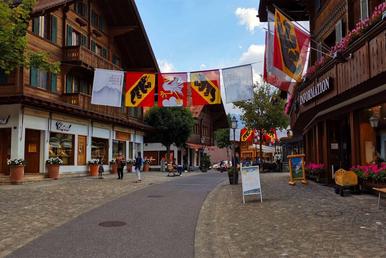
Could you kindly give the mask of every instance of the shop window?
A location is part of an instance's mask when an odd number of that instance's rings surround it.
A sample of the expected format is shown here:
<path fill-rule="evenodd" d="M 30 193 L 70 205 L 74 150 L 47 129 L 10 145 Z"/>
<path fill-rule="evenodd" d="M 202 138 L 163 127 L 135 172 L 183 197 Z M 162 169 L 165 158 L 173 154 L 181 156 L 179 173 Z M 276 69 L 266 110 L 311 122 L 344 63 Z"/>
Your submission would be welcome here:
<path fill-rule="evenodd" d="M 49 150 L 49 158 L 53 158 L 58 157 L 63 160 L 64 165 L 74 165 L 74 135 L 58 133 L 50 133 Z"/>
<path fill-rule="evenodd" d="M 5 73 L 4 70 L 0 69 L 0 84 L 7 84 L 8 82 L 8 77 Z"/>
<path fill-rule="evenodd" d="M 92 139 L 91 154 L 91 158 L 94 159 L 98 159 L 102 160 L 104 164 L 108 164 L 108 155 L 109 143 L 108 139 L 105 139 L 93 137 Z"/>
<path fill-rule="evenodd" d="M 46 39 L 50 40 L 51 42 L 56 43 L 57 41 L 57 17 L 52 15 L 46 15 L 44 16 L 40 16 L 33 18 L 32 23 L 32 31 L 34 34 Z"/>
<path fill-rule="evenodd" d="M 375 164 L 380 163 L 386 161 L 386 103 L 359 111 L 360 149 L 361 163 L 362 165 L 369 164 Z"/>
<path fill-rule="evenodd" d="M 125 141 L 113 140 L 113 158 L 116 158 L 118 156 L 119 152 L 121 152 L 124 158 L 125 156 L 126 158 L 126 143 Z"/>
<path fill-rule="evenodd" d="M 87 46 L 87 36 L 86 36 L 79 32 L 75 30 L 69 25 L 67 25 L 67 38 L 66 45 L 69 46 Z"/>

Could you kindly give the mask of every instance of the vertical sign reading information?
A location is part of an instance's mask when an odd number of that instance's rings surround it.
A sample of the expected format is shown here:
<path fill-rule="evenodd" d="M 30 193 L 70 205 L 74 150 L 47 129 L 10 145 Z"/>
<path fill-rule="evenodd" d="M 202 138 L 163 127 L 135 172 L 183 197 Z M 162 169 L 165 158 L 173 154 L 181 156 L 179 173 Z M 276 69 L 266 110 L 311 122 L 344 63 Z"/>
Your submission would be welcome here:
<path fill-rule="evenodd" d="M 307 184 L 306 177 L 305 178 L 304 159 L 305 155 L 303 154 L 300 154 L 296 155 L 291 155 L 287 156 L 287 157 L 289 161 L 290 179 L 289 184 L 291 185 L 295 185 L 297 181 L 301 181 L 303 184 Z"/>
<path fill-rule="evenodd" d="M 242 183 L 243 203 L 245 203 L 245 196 L 248 195 L 260 195 L 260 199 L 262 203 L 262 194 L 260 180 L 259 167 L 257 166 L 249 166 L 243 167 L 241 164 L 240 171 L 241 171 Z"/>

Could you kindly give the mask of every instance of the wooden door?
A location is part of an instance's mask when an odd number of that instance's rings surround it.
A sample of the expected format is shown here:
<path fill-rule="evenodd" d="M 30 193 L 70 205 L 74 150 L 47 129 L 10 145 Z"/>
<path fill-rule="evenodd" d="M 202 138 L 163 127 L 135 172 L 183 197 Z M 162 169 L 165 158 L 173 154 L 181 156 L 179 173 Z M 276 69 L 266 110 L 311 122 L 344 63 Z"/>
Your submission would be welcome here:
<path fill-rule="evenodd" d="M 7 159 L 11 158 L 10 157 L 11 145 L 11 129 L 9 128 L 3 128 L 5 129 L 0 129 L 0 143 L 1 141 L 0 148 L 0 173 L 7 173 L 9 168 L 8 169 L 7 163 Z"/>
<path fill-rule="evenodd" d="M 26 129 L 25 140 L 25 159 L 27 163 L 27 165 L 25 168 L 25 173 L 39 173 L 40 155 L 40 131 L 36 130 L 34 130 Z"/>
<path fill-rule="evenodd" d="M 86 155 L 87 137 L 85 136 L 78 136 L 78 152 L 77 165 L 86 165 Z"/>

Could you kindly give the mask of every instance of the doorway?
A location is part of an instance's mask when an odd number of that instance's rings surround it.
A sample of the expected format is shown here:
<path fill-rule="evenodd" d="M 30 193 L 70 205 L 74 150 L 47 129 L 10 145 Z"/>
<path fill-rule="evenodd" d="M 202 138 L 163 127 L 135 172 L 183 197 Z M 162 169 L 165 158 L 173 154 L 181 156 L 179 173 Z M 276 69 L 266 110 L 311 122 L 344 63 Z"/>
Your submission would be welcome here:
<path fill-rule="evenodd" d="M 40 149 L 41 131 L 37 130 L 26 129 L 25 140 L 25 159 L 27 163 L 27 164 L 25 168 L 25 173 L 39 173 L 40 157 Z"/>
<path fill-rule="evenodd" d="M 347 116 L 343 116 L 333 120 L 328 121 L 328 135 L 329 165 L 334 165 L 334 171 L 338 170 L 339 168 L 350 169 L 351 165 L 351 147 L 350 126 L 349 121 Z"/>
<path fill-rule="evenodd" d="M 1 141 L 0 148 L 0 173 L 7 174 L 9 170 L 7 163 L 7 159 L 10 159 L 11 151 L 11 129 L 9 128 L 2 128 L 4 129 L 0 129 L 0 143 Z"/>

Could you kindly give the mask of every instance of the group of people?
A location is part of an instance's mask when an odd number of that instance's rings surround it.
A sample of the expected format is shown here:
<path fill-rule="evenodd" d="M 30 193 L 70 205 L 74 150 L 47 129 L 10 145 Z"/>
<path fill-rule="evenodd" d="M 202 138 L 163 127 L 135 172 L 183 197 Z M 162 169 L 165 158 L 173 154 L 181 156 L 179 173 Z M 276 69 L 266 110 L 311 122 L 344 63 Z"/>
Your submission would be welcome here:
<path fill-rule="evenodd" d="M 125 158 L 124 157 L 121 151 L 119 151 L 118 155 L 116 158 L 117 169 L 118 175 L 118 180 L 122 180 L 124 175 L 123 171 L 126 164 Z M 138 153 L 137 158 L 136 156 L 134 167 L 135 165 L 135 171 L 137 175 L 137 182 L 141 182 L 141 168 L 143 164 L 143 160 L 140 153 Z M 103 162 L 102 159 L 98 159 L 100 160 L 99 173 L 99 178 L 103 178 L 102 173 L 103 175 L 104 170 L 102 164 L 103 166 Z"/>
<path fill-rule="evenodd" d="M 167 158 L 163 157 L 160 162 L 160 168 L 161 172 L 166 172 L 167 169 L 168 173 L 168 176 L 174 176 L 177 174 L 173 173 L 176 171 L 179 176 L 181 176 L 183 171 L 183 166 L 181 165 L 177 165 L 176 162 L 176 158 L 175 160 L 174 158 L 172 163 L 167 163 L 166 159 Z"/>

